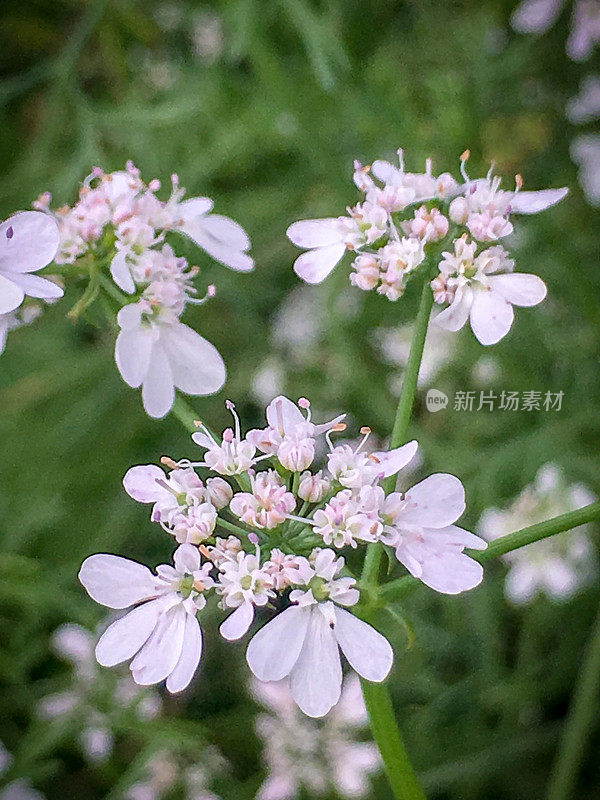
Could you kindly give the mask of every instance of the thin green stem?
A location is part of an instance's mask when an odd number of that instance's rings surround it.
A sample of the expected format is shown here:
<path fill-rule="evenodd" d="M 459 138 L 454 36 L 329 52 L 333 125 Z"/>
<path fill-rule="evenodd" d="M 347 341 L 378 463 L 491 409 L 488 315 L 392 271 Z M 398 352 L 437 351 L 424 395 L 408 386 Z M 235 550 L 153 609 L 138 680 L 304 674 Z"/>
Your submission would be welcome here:
<path fill-rule="evenodd" d="M 600 694 L 600 607 L 587 643 L 581 668 L 550 779 L 548 791 L 548 800 L 571 800 L 575 793 L 578 773 L 590 739 L 590 735 L 597 716 L 598 701 Z"/>
<path fill-rule="evenodd" d="M 177 395 L 174 402 L 171 412 L 182 424 L 190 433 L 199 430 L 195 423 L 198 417 L 193 408 L 179 395 Z"/>
<path fill-rule="evenodd" d="M 600 501 L 498 538 L 489 544 L 487 549 L 483 551 L 467 551 L 470 557 L 482 563 L 543 539 L 574 528 L 587 523 L 600 519 Z M 380 600 L 386 602 L 400 599 L 421 585 L 420 581 L 410 576 L 406 576 L 389 582 L 380 588 L 379 593 Z"/>
<path fill-rule="evenodd" d="M 387 686 L 362 680 L 362 688 L 374 738 L 380 750 L 390 784 L 397 800 L 424 800 L 425 796 L 420 786 L 406 750 L 395 717 L 392 701 Z M 390 442 L 390 449 L 397 447 L 405 441 L 412 411 L 433 299 L 431 288 L 426 280 L 423 287 L 408 360 Z M 378 542 L 368 545 L 360 582 L 368 598 L 378 592 L 378 578 L 383 552 L 382 544 Z M 382 484 L 386 493 L 394 491 L 396 476 L 391 476 Z"/>

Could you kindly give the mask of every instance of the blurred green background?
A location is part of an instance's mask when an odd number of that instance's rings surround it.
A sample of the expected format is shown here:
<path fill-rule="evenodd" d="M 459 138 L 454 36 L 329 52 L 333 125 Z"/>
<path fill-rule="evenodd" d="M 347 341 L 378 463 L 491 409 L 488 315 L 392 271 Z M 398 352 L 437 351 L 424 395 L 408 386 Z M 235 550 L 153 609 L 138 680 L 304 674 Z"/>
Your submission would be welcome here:
<path fill-rule="evenodd" d="M 368 423 L 383 440 L 392 425 L 398 367 L 383 359 L 372 330 L 402 326 L 414 316 L 417 300 L 410 291 L 397 304 L 347 288 L 346 270 L 338 270 L 324 286 L 301 294 L 291 266 L 297 252 L 285 238 L 285 228 L 295 219 L 339 214 L 359 197 L 351 181 L 352 161 L 389 157 L 402 145 L 409 169 L 418 170 L 431 154 L 439 171 L 457 171 L 459 153 L 470 147 L 472 172 L 486 172 L 490 159 L 509 177 L 520 171 L 528 188 L 569 185 L 573 192 L 561 206 L 523 223 L 512 247 L 520 270 L 540 273 L 550 294 L 539 310 L 519 312 L 509 337 L 485 351 L 467 330 L 452 338 L 453 350 L 429 384 L 444 391 L 565 391 L 561 412 L 428 412 L 420 396 L 411 430 L 422 445 L 424 475 L 436 470 L 455 472 L 467 487 L 468 511 L 463 524 L 474 529 L 484 508 L 509 502 L 548 460 L 561 464 L 568 478 L 600 493 L 600 434 L 598 212 L 585 203 L 568 150 L 576 131 L 564 118 L 564 106 L 590 68 L 567 60 L 568 9 L 543 38 L 519 37 L 508 25 L 515 2 L 492 0 L 386 2 L 382 0 L 227 0 L 211 3 L 168 1 L 3 0 L 0 37 L 0 216 L 5 217 L 49 188 L 56 204 L 75 201 L 77 185 L 96 163 L 110 172 L 132 158 L 146 180 L 177 172 L 189 193 L 213 196 L 217 209 L 242 223 L 252 238 L 257 271 L 244 277 L 219 266 L 189 245 L 180 248 L 219 289 L 216 300 L 187 314 L 188 321 L 219 346 L 229 368 L 229 384 L 216 398 L 193 399 L 193 407 L 216 428 L 228 421 L 222 400 L 233 398 L 248 428 L 261 423 L 263 386 L 275 375 L 289 397 L 308 396 L 321 412 L 349 410 L 354 431 Z M 208 744 L 217 745 L 231 765 L 217 789 L 226 800 L 251 800 L 264 775 L 253 727 L 256 708 L 246 689 L 242 646 L 223 645 L 209 621 L 204 669 L 184 698 L 166 700 L 162 717 L 142 725 L 126 718 L 114 722 L 118 745 L 109 761 L 95 766 L 84 760 L 76 744 L 77 724 L 49 725 L 36 717 L 38 699 L 67 685 L 71 672 L 49 650 L 51 632 L 69 620 L 94 628 L 102 614 L 75 581 L 79 563 L 89 553 L 108 550 L 158 564 L 170 555 L 171 542 L 121 490 L 121 478 L 131 464 L 191 455 L 194 448 L 176 420 L 152 421 L 114 368 L 112 333 L 64 317 L 75 294 L 45 312 L 34 325 L 12 334 L 0 362 L 0 739 L 16 759 L 7 779 L 26 777 L 50 799 L 121 797 L 148 752 L 167 741 L 197 754 Z M 444 599 L 423 588 L 396 610 L 414 627 L 416 639 L 407 652 L 405 630 L 388 614 L 380 623 L 400 653 L 391 686 L 406 741 L 430 798 L 457 800 L 543 798 L 571 693 L 599 600 L 597 585 L 560 605 L 541 599 L 524 609 L 509 608 L 502 596 L 504 566 L 489 565 L 485 585 L 459 599 Z M 577 786 L 580 800 L 600 797 L 600 723 L 593 729 Z M 281 309 L 291 291 L 299 307 L 299 334 Z M 382 776 L 375 781 L 372 798 L 390 797 Z"/>

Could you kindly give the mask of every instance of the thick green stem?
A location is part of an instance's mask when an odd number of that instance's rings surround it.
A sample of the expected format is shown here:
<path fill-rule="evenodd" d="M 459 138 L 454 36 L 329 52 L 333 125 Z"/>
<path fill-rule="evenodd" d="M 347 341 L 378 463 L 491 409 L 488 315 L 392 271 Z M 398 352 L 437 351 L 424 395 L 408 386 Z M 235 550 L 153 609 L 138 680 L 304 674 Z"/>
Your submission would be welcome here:
<path fill-rule="evenodd" d="M 590 735 L 597 716 L 598 702 L 600 694 L 600 608 L 587 643 L 581 668 L 550 779 L 548 793 L 548 800 L 570 800 L 574 797 L 578 773 L 590 739 Z"/>
<path fill-rule="evenodd" d="M 397 724 L 389 691 L 385 685 L 369 683 L 363 680 L 362 687 L 374 738 L 380 750 L 390 784 L 397 800 L 424 800 L 425 796 L 414 771 L 407 753 Z M 390 442 L 390 449 L 397 447 L 405 441 L 413 407 L 433 298 L 430 286 L 427 280 L 423 287 L 413 334 L 413 338 Z M 368 546 L 361 577 L 361 583 L 368 596 L 378 592 L 378 577 L 383 551 L 381 543 L 374 543 Z M 382 484 L 387 494 L 394 490 L 396 477 L 392 476 Z"/>
<path fill-rule="evenodd" d="M 480 562 L 484 562 L 559 533 L 570 530 L 580 525 L 600 519 L 600 501 L 506 535 L 491 542 L 485 551 L 467 551 L 470 557 Z M 379 591 L 379 596 L 382 601 L 387 602 L 400 599 L 421 585 L 420 581 L 410 576 L 406 576 L 390 582 L 381 587 Z"/>
<path fill-rule="evenodd" d="M 373 735 L 381 754 L 392 789 L 397 800 L 425 800 L 425 794 L 420 786 L 406 751 L 396 720 L 390 695 L 386 686 L 382 684 L 376 684 L 362 680 L 362 689 L 371 724 Z"/>

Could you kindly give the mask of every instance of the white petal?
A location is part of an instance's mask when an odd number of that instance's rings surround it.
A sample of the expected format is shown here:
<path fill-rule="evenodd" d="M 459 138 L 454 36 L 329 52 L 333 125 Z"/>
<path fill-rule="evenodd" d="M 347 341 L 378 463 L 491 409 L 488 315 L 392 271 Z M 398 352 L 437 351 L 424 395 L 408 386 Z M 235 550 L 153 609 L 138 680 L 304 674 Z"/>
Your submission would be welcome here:
<path fill-rule="evenodd" d="M 546 31 L 554 22 L 564 4 L 564 0 L 522 0 L 512 15 L 511 22 L 515 30 L 521 33 L 530 33 L 539 35 Z"/>
<path fill-rule="evenodd" d="M 336 608 L 336 621 L 334 632 L 339 646 L 353 669 L 365 679 L 375 682 L 382 682 L 389 675 L 393 662 L 393 650 L 386 638 L 368 624 L 344 609 Z"/>
<path fill-rule="evenodd" d="M 106 667 L 110 667 L 132 658 L 145 643 L 154 629 L 164 605 L 163 598 L 141 604 L 110 625 L 100 638 L 97 644 L 95 653 L 99 664 Z"/>
<path fill-rule="evenodd" d="M 128 470 L 123 479 L 123 485 L 127 493 L 135 500 L 142 503 L 153 503 L 163 496 L 166 490 L 157 481 L 165 481 L 165 472 L 156 465 L 140 465 L 132 467 Z"/>
<path fill-rule="evenodd" d="M 213 394 L 222 387 L 226 379 L 226 368 L 220 353 L 213 345 L 185 324 L 177 323 L 162 330 L 160 340 L 168 358 L 174 383 L 182 391 L 188 394 L 201 395 Z"/>
<path fill-rule="evenodd" d="M 499 275 L 490 276 L 489 280 L 493 291 L 501 296 L 507 301 L 517 306 L 526 307 L 534 306 L 543 301 L 547 293 L 547 288 L 544 282 L 537 275 L 521 273 L 511 273 Z"/>
<path fill-rule="evenodd" d="M 117 338 L 115 348 L 115 361 L 123 380 L 131 387 L 138 388 L 142 383 L 148 371 L 155 337 L 152 330 L 144 326 L 136 328 L 121 330 Z"/>
<path fill-rule="evenodd" d="M 231 219 L 217 215 L 210 215 L 203 217 L 196 217 L 183 225 L 182 230 L 200 247 L 218 261 L 238 271 L 249 271 L 254 268 L 254 260 L 244 252 L 250 247 L 250 241 L 244 229 Z"/>
<path fill-rule="evenodd" d="M 391 451 L 385 452 L 378 452 L 371 454 L 377 459 L 378 467 L 381 466 L 381 473 L 386 477 L 396 474 L 412 460 L 418 449 L 418 444 L 415 440 Z"/>
<path fill-rule="evenodd" d="M 438 314 L 434 319 L 434 323 L 447 330 L 455 332 L 461 329 L 467 321 L 473 300 L 473 293 L 470 287 L 464 287 L 456 292 L 455 298 L 451 305 Z"/>
<path fill-rule="evenodd" d="M 28 296 L 48 300 L 60 299 L 64 294 L 64 289 L 52 281 L 39 276 L 26 273 L 15 273 L 7 271 L 3 274 L 23 290 Z"/>
<path fill-rule="evenodd" d="M 82 563 L 78 578 L 92 599 L 101 604 L 110 608 L 121 609 L 156 596 L 156 579 L 147 567 L 134 561 L 118 556 L 107 554 L 97 554 L 89 557 Z"/>
<path fill-rule="evenodd" d="M 49 264 L 55 257 L 60 241 L 58 225 L 53 218 L 44 213 L 36 211 L 24 211 L 16 214 L 4 221 L 0 226 L 0 271 L 9 270 L 22 273 L 35 271 Z M 13 235 L 6 236 L 11 230 Z"/>
<path fill-rule="evenodd" d="M 175 551 L 173 558 L 175 569 L 181 574 L 189 573 L 191 574 L 200 569 L 201 561 L 200 552 L 196 546 L 186 543 L 179 546 Z"/>
<path fill-rule="evenodd" d="M 285 396 L 279 395 L 272 400 L 268 405 L 266 409 L 266 416 L 269 426 L 279 431 L 282 435 L 291 433 L 297 425 L 302 425 L 305 421 L 305 417 L 298 406 Z"/>
<path fill-rule="evenodd" d="M 339 243 L 308 251 L 299 256 L 294 263 L 294 270 L 301 279 L 310 284 L 317 284 L 322 282 L 328 276 L 343 257 L 346 249 L 344 243 Z"/>
<path fill-rule="evenodd" d="M 173 672 L 178 662 L 182 652 L 187 613 L 181 603 L 161 614 L 152 634 L 130 664 L 132 675 L 136 683 L 143 685 L 148 685 L 161 682 Z"/>
<path fill-rule="evenodd" d="M 437 557 L 427 559 L 423 564 L 420 580 L 434 590 L 446 594 L 457 594 L 471 589 L 478 585 L 483 580 L 483 567 L 465 554 L 461 553 L 454 554 L 441 551 Z"/>
<path fill-rule="evenodd" d="M 155 342 L 151 351 L 148 368 L 143 380 L 142 395 L 144 407 L 149 416 L 156 418 L 162 418 L 171 410 L 175 397 L 175 389 L 169 360 L 160 342 Z"/>
<path fill-rule="evenodd" d="M 405 498 L 408 502 L 407 507 L 402 511 L 401 522 L 424 527 L 442 528 L 452 524 L 461 516 L 465 509 L 465 492 L 461 481 L 456 477 L 449 474 L 439 473 L 430 476 L 414 486 L 406 493 Z"/>
<path fill-rule="evenodd" d="M 474 334 L 482 345 L 492 345 L 501 340 L 509 331 L 514 318 L 514 314 L 511 304 L 504 299 L 500 294 L 492 290 L 486 291 L 476 291 L 470 314 L 471 326 Z"/>
<path fill-rule="evenodd" d="M 451 525 L 435 531 L 435 537 L 441 541 L 446 545 L 461 548 L 466 548 L 478 550 L 483 550 L 487 549 L 488 543 L 483 539 L 478 536 L 455 525 Z"/>
<path fill-rule="evenodd" d="M 396 166 L 385 160 L 377 160 L 373 162 L 371 170 L 372 174 L 379 180 L 385 183 L 391 183 L 393 184 L 401 181 L 403 176 L 401 170 Z"/>
<path fill-rule="evenodd" d="M 292 606 L 279 614 L 256 633 L 248 645 L 246 656 L 249 667 L 258 679 L 264 681 L 275 681 L 280 680 L 289 675 L 301 651 L 310 618 L 309 609 Z"/>
<path fill-rule="evenodd" d="M 242 638 L 248 630 L 254 618 L 254 606 L 248 602 L 244 602 L 222 623 L 219 630 L 222 636 L 229 641 L 233 641 Z"/>
<path fill-rule="evenodd" d="M 214 203 L 209 197 L 194 197 L 177 204 L 177 213 L 186 221 L 190 221 L 199 216 L 203 216 L 212 210 Z"/>
<path fill-rule="evenodd" d="M 117 321 L 121 329 L 125 330 L 136 329 L 141 325 L 142 307 L 140 302 L 126 304 L 126 305 L 121 308 L 117 315 Z"/>
<path fill-rule="evenodd" d="M 224 245 L 233 249 L 245 252 L 250 249 L 251 245 L 250 239 L 243 227 L 229 217 L 217 214 L 212 214 L 203 220 L 204 229 L 208 231 L 213 238 Z"/>
<path fill-rule="evenodd" d="M 176 693 L 182 691 L 188 686 L 194 675 L 199 664 L 202 652 L 202 633 L 199 622 L 195 616 L 186 613 L 183 645 L 180 657 L 175 667 L 167 679 L 166 688 L 171 693 Z"/>
<path fill-rule="evenodd" d="M 313 605 L 307 613 L 309 623 L 300 654 L 290 673 L 290 689 L 292 696 L 302 711 L 310 717 L 323 717 L 338 702 L 341 693 L 342 673 L 337 641 L 334 632 L 317 606 Z"/>
<path fill-rule="evenodd" d="M 340 225 L 337 218 L 325 218 L 323 219 L 317 219 L 303 220 L 296 222 L 289 226 L 286 232 L 287 236 L 293 244 L 304 249 L 310 249 L 324 247 L 335 244 L 339 244 L 343 238 L 340 231 Z"/>
<path fill-rule="evenodd" d="M 567 187 L 558 189 L 550 189 L 535 191 L 519 191 L 510 202 L 510 213 L 530 214 L 538 213 L 556 204 L 566 197 L 569 191 Z"/>
<path fill-rule="evenodd" d="M 0 273 L 0 314 L 4 314 L 12 311 L 19 307 L 23 301 L 25 296 L 23 289 L 11 280 Z"/>
<path fill-rule="evenodd" d="M 117 252 L 112 261 L 110 267 L 110 273 L 116 285 L 123 291 L 128 294 L 133 294 L 135 291 L 135 283 L 131 274 L 129 263 L 127 261 L 127 255 L 126 251 L 122 250 Z"/>

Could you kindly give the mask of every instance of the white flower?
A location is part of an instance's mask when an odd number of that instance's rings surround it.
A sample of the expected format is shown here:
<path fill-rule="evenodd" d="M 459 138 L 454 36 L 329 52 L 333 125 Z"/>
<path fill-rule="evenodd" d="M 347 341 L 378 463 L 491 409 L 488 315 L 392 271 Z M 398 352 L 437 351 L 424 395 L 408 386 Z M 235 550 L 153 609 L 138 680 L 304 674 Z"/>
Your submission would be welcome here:
<path fill-rule="evenodd" d="M 395 492 L 387 496 L 380 512 L 384 525 L 381 540 L 395 548 L 397 558 L 414 576 L 433 589 L 446 594 L 456 594 L 474 587 L 480 583 L 483 577 L 483 570 L 480 564 L 463 553 L 464 548 L 484 549 L 488 546 L 482 539 L 454 525 L 465 509 L 464 489 L 457 477 L 446 474 L 435 474 L 420 482 L 403 495 Z"/>
<path fill-rule="evenodd" d="M 597 577 L 598 565 L 596 553 L 586 525 L 531 544 L 507 554 L 503 558 L 509 568 L 504 585 L 506 598 L 516 604 L 529 603 L 537 594 L 544 594 L 556 601 L 567 600 Z M 526 487 L 513 503 L 503 510 L 493 508 L 485 511 L 479 523 L 479 534 L 489 541 L 517 530 L 576 509 L 593 502 L 597 499 L 586 487 L 580 484 L 568 485 L 561 469 L 552 464 L 546 464 L 538 471 L 534 483 Z"/>
<path fill-rule="evenodd" d="M 328 471 L 344 488 L 359 489 L 363 486 L 373 484 L 384 478 L 394 475 L 407 465 L 417 453 L 418 443 L 414 440 L 400 447 L 390 451 L 380 451 L 368 454 L 361 450 L 368 435 L 368 431 L 360 444 L 354 451 L 349 445 L 340 445 L 332 449 L 328 456 Z"/>
<path fill-rule="evenodd" d="M 269 773 L 259 790 L 256 800 L 296 800 L 303 786 L 311 796 L 325 796 L 332 787 L 336 797 L 351 799 L 369 795 L 369 775 L 381 768 L 381 758 L 374 742 L 356 741 L 356 734 L 367 724 L 368 718 L 358 677 L 353 674 L 344 679 L 340 701 L 322 721 L 309 719 L 300 713 L 292 698 L 286 681 L 264 683 L 254 679 L 251 684 L 252 695 L 270 712 L 257 717 L 256 731 L 264 743 L 263 756 Z"/>
<path fill-rule="evenodd" d="M 323 509 L 318 509 L 314 514 L 313 518 L 314 532 L 318 535 L 323 537 L 325 544 L 341 548 L 348 545 L 356 549 L 358 541 L 375 542 L 381 532 L 382 527 L 376 516 L 367 512 L 373 509 L 364 509 L 362 493 L 376 487 L 363 486 L 358 497 L 354 497 L 352 491 L 347 489 L 340 492 L 329 500 Z"/>
<path fill-rule="evenodd" d="M 437 177 L 432 174 L 432 164 L 431 159 L 427 159 L 425 173 L 405 173 L 403 158 L 403 152 L 400 148 L 398 152 L 399 158 L 399 167 L 384 160 L 376 160 L 372 166 L 372 173 L 379 180 L 386 184 L 386 188 L 405 189 L 412 190 L 411 203 L 417 203 L 436 198 L 444 199 L 451 196 L 458 191 L 458 185 L 450 174 L 444 173 Z"/>
<path fill-rule="evenodd" d="M 231 608 L 237 609 L 220 625 L 220 633 L 226 640 L 237 640 L 246 634 L 254 618 L 254 611 L 256 606 L 265 606 L 270 599 L 275 597 L 272 578 L 267 569 L 260 566 L 260 555 L 240 552 L 235 560 L 226 561 L 220 568 L 220 574 L 216 587 L 216 592 L 222 596 L 221 604 L 224 609 Z"/>
<path fill-rule="evenodd" d="M 47 300 L 60 298 L 64 291 L 55 283 L 44 278 L 30 274 L 50 264 L 57 252 L 60 238 L 57 224 L 49 215 L 38 211 L 26 211 L 15 214 L 0 224 L 0 314 L 10 313 L 20 306 L 26 295 Z"/>
<path fill-rule="evenodd" d="M 513 305 L 527 307 L 539 304 L 546 296 L 546 286 L 537 275 L 509 272 L 513 265 L 505 250 L 497 246 L 484 251 L 475 257 L 475 242 L 469 243 L 465 236 L 455 241 L 455 254 L 445 252 L 439 266 L 441 275 L 452 288 L 454 295 L 451 305 L 435 317 L 435 324 L 449 331 L 459 331 L 469 319 L 474 334 L 482 345 L 493 345 L 508 334 L 514 318 Z M 436 290 L 435 280 L 431 287 Z"/>
<path fill-rule="evenodd" d="M 271 469 L 251 476 L 252 492 L 241 492 L 234 495 L 230 503 L 231 512 L 244 522 L 259 529 L 271 529 L 281 524 L 295 508 L 296 501 L 294 496 L 282 482 L 278 474 Z"/>
<path fill-rule="evenodd" d="M 151 515 L 152 521 L 158 522 L 170 525 L 178 514 L 186 511 L 191 506 L 204 503 L 207 495 L 207 491 L 198 475 L 190 468 L 172 470 L 168 475 L 159 467 L 153 464 L 136 466 L 129 469 L 123 479 L 123 485 L 127 493 L 137 502 L 154 504 Z"/>
<path fill-rule="evenodd" d="M 251 670 L 261 681 L 277 681 L 289 676 L 292 696 L 303 712 L 312 717 L 324 716 L 340 699 L 342 676 L 339 647 L 354 670 L 367 680 L 378 682 L 385 680 L 392 666 L 393 656 L 392 648 L 384 637 L 369 625 L 339 606 L 352 606 L 358 601 L 359 593 L 353 588 L 354 580 L 350 578 L 338 578 L 345 562 L 343 558 L 337 558 L 332 550 L 321 550 L 316 555 L 313 568 L 304 558 L 298 571 L 298 582 L 305 588 L 294 590 L 290 596 L 293 605 L 275 617 L 254 636 L 248 647 L 247 660 Z"/>
<path fill-rule="evenodd" d="M 307 502 L 314 503 L 320 502 L 330 489 L 331 481 L 322 475 L 322 471 L 320 470 L 314 474 L 308 471 L 301 474 L 297 493 L 299 498 Z"/>
<path fill-rule="evenodd" d="M 202 633 L 195 613 L 207 604 L 203 592 L 214 583 L 208 574 L 213 565 L 209 563 L 202 566 L 199 550 L 191 544 L 182 544 L 174 552 L 174 566 L 162 565 L 157 568 L 155 575 L 146 567 L 134 561 L 113 555 L 99 554 L 88 557 L 83 563 L 79 575 L 80 581 L 95 601 L 110 608 L 123 609 L 134 606 L 128 613 L 111 624 L 101 637 L 96 647 L 96 657 L 101 666 L 112 666 L 131 659 L 130 669 L 135 682 L 142 685 L 159 683 L 166 679 L 166 688 L 173 693 L 181 691 L 189 685 L 199 663 L 202 649 Z"/>
<path fill-rule="evenodd" d="M 402 228 L 406 235 L 412 237 L 416 237 L 425 242 L 433 242 L 438 241 L 447 235 L 449 228 L 449 223 L 447 218 L 434 206 L 430 211 L 424 204 L 415 211 L 413 218 L 402 223 Z"/>
<path fill-rule="evenodd" d="M 315 437 L 334 429 L 344 419 L 345 415 L 340 415 L 326 424 L 315 424 L 311 421 L 310 404 L 305 398 L 300 398 L 298 406 L 285 396 L 281 395 L 272 400 L 267 407 L 266 416 L 268 424 L 266 428 L 249 431 L 246 438 L 263 452 L 276 455 L 283 466 L 294 472 L 302 472 L 312 463 L 315 453 Z M 306 410 L 306 415 L 302 413 L 302 409 Z"/>
<path fill-rule="evenodd" d="M 216 348 L 166 309 L 154 306 L 147 299 L 122 307 L 117 318 L 121 329 L 116 342 L 115 357 L 118 368 L 125 382 L 135 389 L 142 385 L 142 396 L 145 410 L 151 416 L 157 418 L 164 417 L 172 407 L 175 397 L 175 388 L 192 395 L 204 395 L 216 393 L 225 383 L 226 372 L 223 360 Z"/>
<path fill-rule="evenodd" d="M 570 152 L 572 160 L 579 166 L 578 179 L 589 203 L 594 206 L 600 206 L 600 134 L 585 134 L 575 138 L 571 144 Z"/>
<path fill-rule="evenodd" d="M 235 410 L 234 404 L 228 400 L 226 405 L 233 415 L 235 423 L 235 432 L 230 428 L 224 430 L 221 443 L 217 441 L 209 430 L 204 425 L 200 424 L 200 430 L 192 435 L 193 442 L 206 449 L 204 460 L 199 466 L 206 466 L 210 469 L 224 475 L 230 476 L 246 472 L 254 465 L 256 448 L 252 442 L 242 438 L 239 418 Z"/>

